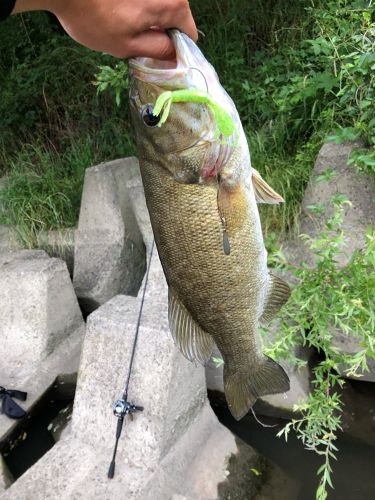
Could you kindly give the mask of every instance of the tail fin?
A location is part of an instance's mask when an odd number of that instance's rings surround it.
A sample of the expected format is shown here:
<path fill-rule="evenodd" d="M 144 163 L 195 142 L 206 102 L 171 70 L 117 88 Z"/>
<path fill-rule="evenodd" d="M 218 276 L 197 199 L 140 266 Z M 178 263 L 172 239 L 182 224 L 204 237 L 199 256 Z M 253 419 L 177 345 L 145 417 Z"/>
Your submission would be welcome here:
<path fill-rule="evenodd" d="M 252 366 L 250 365 L 246 373 L 238 371 L 232 371 L 230 366 L 224 365 L 224 387 L 226 399 L 230 410 L 234 418 L 239 420 L 244 417 L 260 396 L 288 391 L 290 387 L 289 379 L 283 368 L 270 358 L 263 356 L 261 363 Z"/>

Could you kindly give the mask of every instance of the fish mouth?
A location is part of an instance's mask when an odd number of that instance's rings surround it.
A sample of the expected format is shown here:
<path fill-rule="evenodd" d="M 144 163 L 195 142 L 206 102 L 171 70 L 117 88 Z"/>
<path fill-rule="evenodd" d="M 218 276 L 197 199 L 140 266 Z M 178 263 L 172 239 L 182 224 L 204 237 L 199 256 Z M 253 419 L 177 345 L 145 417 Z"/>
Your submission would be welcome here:
<path fill-rule="evenodd" d="M 178 63 L 180 60 L 180 48 L 179 39 L 181 36 L 181 32 L 176 29 L 172 29 L 167 31 L 168 36 L 171 38 L 174 44 L 176 53 L 176 58 L 173 60 L 162 60 L 146 57 L 129 58 L 129 67 L 146 73 L 157 74 L 175 70 L 177 69 Z"/>
<path fill-rule="evenodd" d="M 152 58 L 142 57 L 129 59 L 129 68 L 130 76 L 145 82 L 154 84 L 164 88 L 173 89 L 179 89 L 189 87 L 199 88 L 201 90 L 207 90 L 207 85 L 205 77 L 201 69 L 202 65 L 200 58 L 200 52 L 193 41 L 184 33 L 176 29 L 171 29 L 167 31 L 174 44 L 176 53 L 176 60 L 165 61 Z M 193 69 L 196 75 L 191 75 Z"/>

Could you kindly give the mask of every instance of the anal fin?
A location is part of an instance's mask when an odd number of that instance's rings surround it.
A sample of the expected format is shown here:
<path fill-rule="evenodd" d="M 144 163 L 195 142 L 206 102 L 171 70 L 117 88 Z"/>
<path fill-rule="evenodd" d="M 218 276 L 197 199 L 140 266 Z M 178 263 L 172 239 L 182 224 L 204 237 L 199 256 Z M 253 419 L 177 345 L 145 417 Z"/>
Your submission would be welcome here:
<path fill-rule="evenodd" d="M 291 293 L 289 285 L 279 277 L 270 273 L 269 276 L 269 284 L 266 297 L 262 314 L 260 318 L 260 322 L 265 323 L 271 321 L 272 319 L 289 298 Z"/>
<path fill-rule="evenodd" d="M 267 184 L 256 169 L 252 168 L 252 181 L 256 199 L 257 203 L 276 204 L 284 202 L 284 199 Z"/>
<path fill-rule="evenodd" d="M 214 342 L 211 336 L 201 328 L 195 320 L 191 316 L 189 312 L 179 299 L 173 289 L 169 288 L 168 307 L 168 312 L 169 326 L 175 343 L 179 348 L 182 354 L 191 361 L 195 360 L 204 365 L 209 360 L 214 346 Z"/>

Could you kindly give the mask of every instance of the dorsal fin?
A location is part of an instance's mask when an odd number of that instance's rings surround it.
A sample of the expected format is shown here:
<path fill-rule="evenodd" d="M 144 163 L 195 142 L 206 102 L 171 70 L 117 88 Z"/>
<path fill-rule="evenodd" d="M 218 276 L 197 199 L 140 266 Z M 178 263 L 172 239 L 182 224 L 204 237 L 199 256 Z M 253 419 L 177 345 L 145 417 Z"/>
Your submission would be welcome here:
<path fill-rule="evenodd" d="M 203 330 L 191 316 L 185 306 L 181 303 L 173 289 L 169 288 L 169 306 L 168 311 L 169 325 L 174 341 L 184 356 L 191 361 L 195 360 L 204 365 L 209 360 L 214 346 L 214 342 L 211 336 Z"/>
<path fill-rule="evenodd" d="M 269 322 L 276 314 L 282 306 L 286 303 L 289 298 L 290 294 L 290 288 L 287 283 L 277 276 L 270 273 L 269 276 L 269 284 L 265 301 L 263 312 L 260 318 L 260 322 L 265 323 Z"/>
<path fill-rule="evenodd" d="M 256 199 L 257 203 L 276 204 L 284 202 L 284 199 L 269 186 L 264 180 L 256 169 L 252 168 L 252 181 Z"/>

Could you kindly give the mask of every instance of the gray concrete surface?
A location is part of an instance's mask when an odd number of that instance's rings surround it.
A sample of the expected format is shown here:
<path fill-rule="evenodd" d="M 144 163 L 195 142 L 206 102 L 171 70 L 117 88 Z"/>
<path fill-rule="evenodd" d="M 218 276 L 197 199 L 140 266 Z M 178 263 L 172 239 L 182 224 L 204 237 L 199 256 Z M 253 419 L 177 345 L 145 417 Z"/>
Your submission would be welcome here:
<path fill-rule="evenodd" d="M 337 348 L 340 352 L 351 355 L 354 355 L 363 350 L 363 348 L 361 345 L 360 339 L 352 336 L 349 336 L 342 332 L 336 329 L 334 332 L 334 336 L 333 338 L 332 345 Z M 375 360 L 367 357 L 367 363 L 369 371 L 362 372 L 360 369 L 358 372 L 358 376 L 350 375 L 347 374 L 347 368 L 343 365 L 339 366 L 339 370 L 341 374 L 347 378 L 350 378 L 356 380 L 361 380 L 371 382 L 375 382 Z"/>
<path fill-rule="evenodd" d="M 358 143 L 350 143 L 344 144 L 326 143 L 322 147 L 317 158 L 312 175 L 305 192 L 302 204 L 302 209 L 300 233 L 308 234 L 313 237 L 317 235 L 329 217 L 332 213 L 332 205 L 330 201 L 334 194 L 343 194 L 352 202 L 352 207 L 345 206 L 342 228 L 345 234 L 345 246 L 339 256 L 338 263 L 341 267 L 346 265 L 355 249 L 363 248 L 365 241 L 365 234 L 368 226 L 374 226 L 375 220 L 375 208 L 374 204 L 375 194 L 375 177 L 357 172 L 353 166 L 346 165 L 353 149 L 362 145 Z M 309 252 L 301 242 L 292 241 L 288 246 L 290 253 L 290 257 L 297 261 L 306 260 L 312 262 L 309 258 Z M 336 175 L 328 181 L 317 182 L 317 177 L 328 169 L 333 170 Z M 309 205 L 321 205 L 326 208 L 326 212 L 319 216 L 315 214 L 309 209 Z"/>
<path fill-rule="evenodd" d="M 20 250 L 22 247 L 20 243 L 17 239 L 17 236 L 15 230 L 12 226 L 4 225 L 0 225 L 0 254 L 2 254 Z"/>
<path fill-rule="evenodd" d="M 142 280 L 145 268 L 145 251 L 141 233 L 132 209 L 126 183 L 131 172 L 139 166 L 136 158 L 126 158 L 94 166 L 86 170 L 78 228 L 75 239 L 74 272 L 74 287 L 81 302 L 89 312 L 118 294 L 136 295 Z"/>
<path fill-rule="evenodd" d="M 45 231 L 41 231 L 37 236 L 38 248 L 45 250 L 50 257 L 56 257 L 65 261 L 71 276 L 73 275 L 74 261 L 74 252 L 75 232 L 75 228 L 68 228 L 66 229 Z"/>
<path fill-rule="evenodd" d="M 19 404 L 28 411 L 60 374 L 72 373 L 77 370 L 79 357 L 85 326 L 65 262 L 58 259 L 51 258 L 43 251 L 24 250 L 14 253 L 0 255 L 0 384 L 5 387 L 22 390 L 28 393 L 27 401 Z M 0 417 L 0 440 L 4 440 L 17 423 L 4 415 Z"/>
<path fill-rule="evenodd" d="M 141 232 L 148 252 L 150 251 L 151 246 L 153 239 L 153 234 L 150 222 L 149 215 L 146 203 L 142 181 L 138 161 L 133 161 L 127 165 L 127 170 L 126 187 L 132 209 L 139 228 Z"/>
<path fill-rule="evenodd" d="M 0 356 L 2 361 L 0 371 L 0 377 L 5 386 L 11 384 L 13 380 L 25 377 L 44 359 L 55 350 L 58 345 L 75 330 L 80 329 L 83 325 L 83 320 L 66 265 L 62 260 L 48 257 L 45 252 L 24 250 L 19 252 L 3 255 L 0 264 Z"/>

